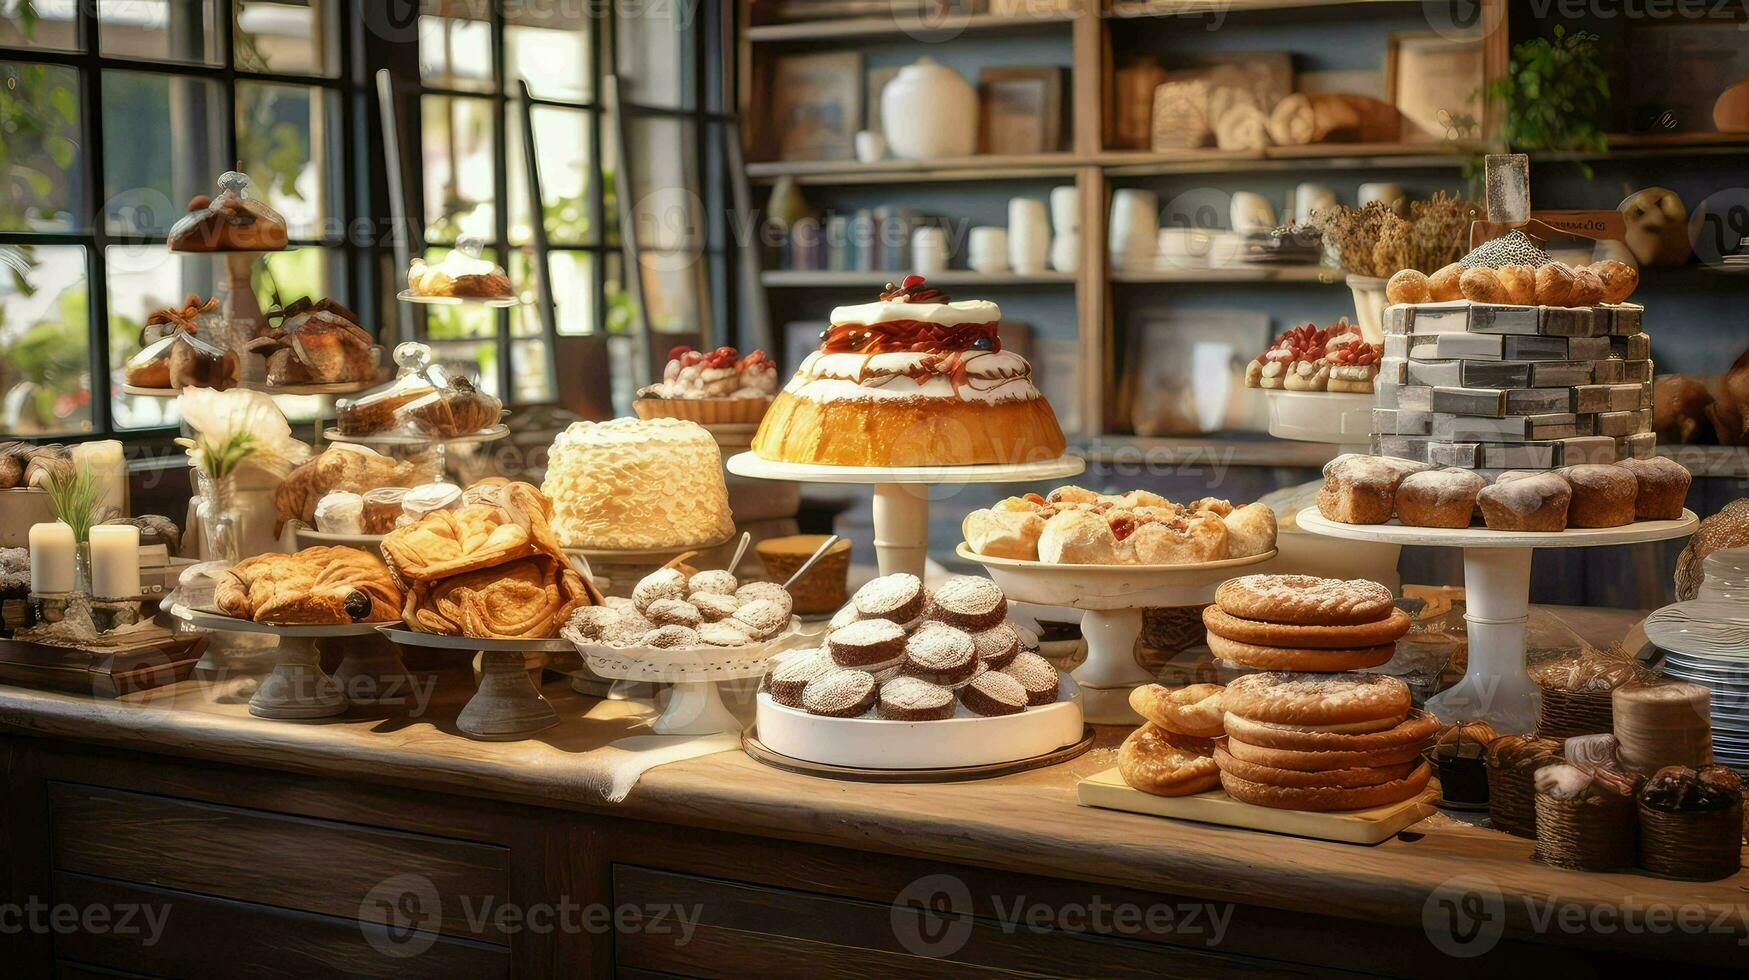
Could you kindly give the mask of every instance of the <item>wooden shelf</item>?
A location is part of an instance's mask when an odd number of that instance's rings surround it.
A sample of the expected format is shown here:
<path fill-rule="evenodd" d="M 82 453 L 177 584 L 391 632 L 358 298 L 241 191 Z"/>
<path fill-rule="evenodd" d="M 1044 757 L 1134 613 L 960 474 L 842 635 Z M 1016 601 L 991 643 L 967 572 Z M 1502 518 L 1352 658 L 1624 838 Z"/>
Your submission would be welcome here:
<path fill-rule="evenodd" d="M 745 39 L 753 43 L 776 43 L 875 38 L 908 38 L 920 41 L 936 41 L 961 37 L 967 34 L 989 35 L 1051 31 L 1073 20 L 1077 14 L 1073 6 L 1066 5 L 1059 9 L 1013 14 L 981 14 L 949 15 L 937 25 L 921 17 L 903 18 L 893 14 L 877 16 L 748 26 Z"/>
<path fill-rule="evenodd" d="M 1203 148 L 1161 152 L 1134 150 L 1105 151 L 1095 160 L 1110 177 L 1152 176 L 1174 174 L 1291 172 L 1304 170 L 1459 169 L 1479 154 L 1495 149 L 1482 144 L 1392 143 L 1329 143 L 1298 146 L 1277 146 L 1241 151 Z"/>
<path fill-rule="evenodd" d="M 1240 266 L 1217 268 L 1192 268 L 1188 267 L 1149 271 L 1112 270 L 1111 282 L 1123 284 L 1172 283 L 1247 283 L 1318 284 L 1345 285 L 1344 274 L 1339 270 L 1323 266 Z"/>
<path fill-rule="evenodd" d="M 748 163 L 748 177 L 755 182 L 768 182 L 787 175 L 804 184 L 851 184 L 939 182 L 977 182 L 995 179 L 1032 179 L 1073 176 L 1076 168 L 1090 164 L 1068 152 L 1046 154 L 977 156 L 924 161 L 888 160 L 867 164 L 852 160 L 836 161 L 773 161 Z"/>
<path fill-rule="evenodd" d="M 778 270 L 761 272 L 761 284 L 769 288 L 823 288 L 878 287 L 897 280 L 906 274 L 904 270 L 882 271 L 845 271 Z M 1025 288 L 1073 285 L 1076 277 L 1072 274 L 1050 271 L 1028 275 L 1009 273 L 988 274 L 963 270 L 950 270 L 928 276 L 929 283 L 944 286 L 976 286 Z"/>
<path fill-rule="evenodd" d="M 1104 16 L 1115 19 L 1152 18 L 1257 12 L 1384 3 L 1412 3 L 1418 0 L 1114 0 Z"/>

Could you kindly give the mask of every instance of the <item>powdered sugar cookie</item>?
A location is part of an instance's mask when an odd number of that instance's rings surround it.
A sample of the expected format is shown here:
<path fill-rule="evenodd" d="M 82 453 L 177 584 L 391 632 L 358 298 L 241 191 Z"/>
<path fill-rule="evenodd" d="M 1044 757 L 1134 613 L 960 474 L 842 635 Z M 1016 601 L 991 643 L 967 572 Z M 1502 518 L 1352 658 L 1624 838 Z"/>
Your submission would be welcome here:
<path fill-rule="evenodd" d="M 1380 584 L 1365 580 L 1344 580 L 1301 575 L 1264 575 L 1258 574 L 1231 579 L 1218 586 L 1215 603 L 1228 614 L 1245 619 L 1282 623 L 1313 625 L 1347 625 L 1372 622 L 1387 617 L 1393 600 L 1390 591 Z"/>
<path fill-rule="evenodd" d="M 1288 648 L 1347 649 L 1392 643 L 1407 633 L 1411 625 L 1411 617 L 1402 610 L 1392 607 L 1384 618 L 1368 623 L 1340 626 L 1306 625 L 1264 622 L 1236 617 L 1215 605 L 1209 605 L 1202 612 L 1203 623 L 1211 634 L 1244 643 Z"/>
<path fill-rule="evenodd" d="M 1228 684 L 1223 696 L 1225 712 L 1248 719 L 1284 725 L 1329 725 L 1403 718 L 1410 708 L 1410 691 L 1400 679 L 1383 675 L 1352 673 L 1327 674 L 1267 672 L 1242 676 Z"/>
<path fill-rule="evenodd" d="M 1272 671 L 1298 671 L 1324 673 L 1360 670 L 1379 666 L 1390 661 L 1395 653 L 1395 643 L 1351 649 L 1308 649 L 1267 646 L 1236 641 L 1210 632 L 1206 639 L 1211 653 L 1218 659 L 1243 666 Z"/>

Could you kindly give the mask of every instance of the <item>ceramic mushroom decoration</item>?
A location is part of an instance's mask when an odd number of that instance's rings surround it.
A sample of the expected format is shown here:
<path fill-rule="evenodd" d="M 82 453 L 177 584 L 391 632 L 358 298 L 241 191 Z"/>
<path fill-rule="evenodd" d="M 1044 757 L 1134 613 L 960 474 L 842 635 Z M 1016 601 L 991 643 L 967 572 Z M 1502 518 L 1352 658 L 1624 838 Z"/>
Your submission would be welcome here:
<path fill-rule="evenodd" d="M 978 129 L 978 96 L 973 86 L 957 72 L 925 57 L 905 67 L 883 88 L 881 98 L 882 127 L 890 153 L 898 159 L 919 160 L 970 156 L 975 152 Z"/>

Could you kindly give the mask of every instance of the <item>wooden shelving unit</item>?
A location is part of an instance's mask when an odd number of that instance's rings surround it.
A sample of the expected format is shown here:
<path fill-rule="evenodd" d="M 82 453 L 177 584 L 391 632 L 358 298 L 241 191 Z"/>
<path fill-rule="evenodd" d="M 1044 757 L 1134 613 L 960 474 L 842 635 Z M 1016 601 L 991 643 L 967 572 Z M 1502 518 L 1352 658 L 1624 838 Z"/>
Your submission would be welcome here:
<path fill-rule="evenodd" d="M 740 6 L 739 105 L 756 117 L 767 93 L 754 91 L 773 57 L 805 46 L 847 49 L 875 41 L 890 66 L 897 46 L 915 44 L 915 54 L 948 62 L 975 81 L 979 60 L 1002 65 L 1018 47 L 1029 62 L 1067 66 L 1065 135 L 1061 152 L 916 161 L 755 161 L 746 166 L 751 182 L 766 185 L 785 178 L 810 188 L 809 201 L 845 199 L 858 209 L 880 203 L 907 204 L 905 189 L 915 187 L 930 208 L 956 220 L 1001 223 L 991 199 L 1020 194 L 1037 198 L 1045 188 L 1072 182 L 1078 191 L 1081 248 L 1075 272 L 1022 277 L 955 271 L 931 278 L 948 285 L 1016 296 L 1013 303 L 1060 303 L 1065 292 L 1072 296 L 1079 362 L 1076 411 L 1084 425 L 1071 439 L 1099 460 L 1145 452 L 1160 460 L 1195 459 L 1217 451 L 1235 465 L 1315 467 L 1328 458 L 1327 448 L 1241 434 L 1147 439 L 1108 431 L 1114 419 L 1128 417 L 1115 406 L 1126 348 L 1127 311 L 1185 291 L 1170 288 L 1216 285 L 1197 294 L 1201 303 L 1231 283 L 1236 304 L 1271 309 L 1278 320 L 1301 302 L 1331 306 L 1332 294 L 1313 290 L 1346 287 L 1344 274 L 1334 268 L 1247 266 L 1132 271 L 1111 269 L 1105 249 L 1112 190 L 1121 187 L 1157 188 L 1170 195 L 1196 183 L 1219 190 L 1290 185 L 1301 178 L 1329 183 L 1392 180 L 1453 188 L 1482 155 L 1507 149 L 1494 141 L 1321 144 L 1242 151 L 1205 148 L 1160 152 L 1116 148 L 1109 143 L 1115 67 L 1142 32 L 1205 30 L 1194 17 L 1223 16 L 1222 50 L 1270 50 L 1281 44 L 1315 60 L 1330 34 L 1299 48 L 1278 29 L 1298 17 L 1323 25 L 1353 19 L 1359 32 L 1416 31 L 1419 0 L 1064 0 L 1060 8 L 948 18 L 937 31 L 923 31 L 890 15 L 808 23 L 754 25 L 746 0 Z M 1749 134 L 1682 133 L 1613 135 L 1606 153 L 1532 153 L 1539 162 L 1721 157 L 1749 153 Z M 761 282 L 805 320 L 806 289 L 867 290 L 903 273 L 772 271 Z M 1481 40 L 1485 81 L 1505 73 L 1510 45 L 1507 0 L 1482 0 L 1481 21 L 1500 26 Z M 1749 452 L 1682 449 L 1709 474 L 1749 476 Z M 1243 31 L 1274 30 L 1259 49 L 1242 45 Z M 940 203 L 965 194 L 967 215 Z M 1184 17 L 1183 25 L 1138 23 Z M 1059 338 L 1067 325 L 1054 320 L 1048 327 Z M 1252 300 L 1242 290 L 1268 286 Z"/>

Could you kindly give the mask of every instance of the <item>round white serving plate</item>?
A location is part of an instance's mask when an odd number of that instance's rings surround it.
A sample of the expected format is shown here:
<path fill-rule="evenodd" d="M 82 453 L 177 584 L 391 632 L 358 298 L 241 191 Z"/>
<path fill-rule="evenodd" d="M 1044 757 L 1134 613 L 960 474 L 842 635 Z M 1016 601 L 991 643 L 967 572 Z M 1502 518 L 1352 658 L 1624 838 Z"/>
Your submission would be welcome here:
<path fill-rule="evenodd" d="M 122 383 L 118 385 L 118 390 L 123 394 L 140 397 L 175 398 L 180 395 L 180 390 L 173 388 L 148 388 Z"/>
<path fill-rule="evenodd" d="M 1394 520 L 1386 524 L 1368 525 L 1347 524 L 1328 520 L 1313 506 L 1301 510 L 1296 518 L 1299 527 L 1315 533 L 1348 540 L 1377 541 L 1419 546 L 1493 549 L 1508 548 L 1572 548 L 1630 544 L 1684 537 L 1693 533 L 1700 520 L 1692 510 L 1684 510 L 1682 518 L 1673 520 L 1647 520 L 1612 528 L 1572 528 L 1558 532 L 1512 531 L 1481 527 L 1455 528 L 1407 527 Z"/>
<path fill-rule="evenodd" d="M 979 555 L 963 542 L 955 549 L 958 557 L 984 566 L 1007 597 L 1038 605 L 1085 610 L 1141 609 L 1149 607 L 1195 605 L 1212 601 L 1213 589 L 1243 568 L 1273 560 L 1276 550 L 1254 556 L 1191 564 L 1157 565 L 1110 565 L 1062 564 Z"/>
<path fill-rule="evenodd" d="M 324 532 L 298 524 L 293 527 L 294 535 L 300 547 L 324 545 L 341 546 L 379 550 L 385 535 L 347 534 Z"/>
<path fill-rule="evenodd" d="M 329 427 L 323 431 L 323 439 L 328 442 L 372 445 L 417 446 L 436 444 L 463 444 L 489 442 L 506 437 L 509 433 L 508 427 L 501 423 L 479 431 L 446 438 L 413 433 L 395 432 L 366 435 L 350 435 L 341 433 L 337 427 Z"/>
<path fill-rule="evenodd" d="M 1376 401 L 1373 393 L 1298 391 L 1282 389 L 1258 389 L 1263 391 L 1269 406 L 1268 433 L 1278 438 L 1296 441 L 1354 446 L 1367 446 L 1371 433 L 1371 413 Z"/>
<path fill-rule="evenodd" d="M 574 649 L 574 644 L 562 638 L 494 639 L 454 636 L 414 631 L 398 625 L 390 625 L 381 627 L 380 632 L 395 642 L 410 646 L 473 652 L 499 653 L 564 652 Z"/>
<path fill-rule="evenodd" d="M 1038 757 L 1083 738 L 1082 692 L 1071 677 L 1061 674 L 1057 703 L 1029 708 L 1017 714 L 993 717 L 970 716 L 961 705 L 955 718 L 922 722 L 891 721 L 875 718 L 829 718 L 781 705 L 763 691 L 757 698 L 757 737 L 769 750 L 791 758 L 827 765 L 870 770 L 929 770 L 997 764 Z"/>
<path fill-rule="evenodd" d="M 727 462 L 728 472 L 752 478 L 835 484 L 964 484 L 1019 482 L 1075 476 L 1085 470 L 1085 461 L 1080 457 L 1066 454 L 1049 460 L 1016 464 L 987 464 L 902 467 L 837 466 L 783 462 L 764 459 L 751 451 L 732 456 Z"/>
<path fill-rule="evenodd" d="M 1666 606 L 1652 613 L 1644 622 L 1644 630 L 1653 644 L 1668 654 L 1712 658 L 1749 664 L 1749 604 L 1724 600 L 1690 600 Z"/>
<path fill-rule="evenodd" d="M 455 306 L 466 305 L 475 305 L 490 308 L 508 308 L 523 305 L 525 301 L 520 297 L 502 298 L 489 298 L 446 296 L 432 296 L 416 294 L 409 289 L 404 289 L 396 295 L 397 300 L 425 305 Z"/>
<path fill-rule="evenodd" d="M 377 622 L 319 625 L 285 625 L 265 624 L 226 615 L 215 610 L 202 609 L 176 603 L 168 607 L 171 615 L 200 628 L 223 631 L 268 634 L 284 637 L 317 639 L 338 637 L 368 635 L 389 624 Z"/>

